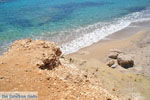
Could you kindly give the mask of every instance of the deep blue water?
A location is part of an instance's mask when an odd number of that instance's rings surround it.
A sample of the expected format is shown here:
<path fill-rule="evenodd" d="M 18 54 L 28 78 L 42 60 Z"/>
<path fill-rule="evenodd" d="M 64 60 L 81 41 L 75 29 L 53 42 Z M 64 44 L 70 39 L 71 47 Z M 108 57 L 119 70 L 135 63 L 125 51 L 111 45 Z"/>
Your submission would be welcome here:
<path fill-rule="evenodd" d="M 42 39 L 54 41 L 63 46 L 65 45 L 65 48 L 71 46 L 76 49 L 81 47 L 84 45 L 88 45 L 92 43 L 95 39 L 97 40 L 103 38 L 102 36 L 107 35 L 113 31 L 108 28 L 116 27 L 110 25 L 115 25 L 121 29 L 121 27 L 125 27 L 120 23 L 127 22 L 142 18 L 149 18 L 149 16 L 145 16 L 149 12 L 150 0 L 0 0 L 0 51 L 4 51 L 3 50 L 6 44 L 10 43 L 15 40 L 30 37 L 36 39 Z M 74 42 L 82 42 L 80 46 Z M 90 41 L 90 43 L 84 44 L 86 41 Z M 85 37 L 86 39 L 82 38 L 76 39 L 80 37 Z M 98 33 L 91 33 L 97 31 L 95 32 L 101 31 Z"/>

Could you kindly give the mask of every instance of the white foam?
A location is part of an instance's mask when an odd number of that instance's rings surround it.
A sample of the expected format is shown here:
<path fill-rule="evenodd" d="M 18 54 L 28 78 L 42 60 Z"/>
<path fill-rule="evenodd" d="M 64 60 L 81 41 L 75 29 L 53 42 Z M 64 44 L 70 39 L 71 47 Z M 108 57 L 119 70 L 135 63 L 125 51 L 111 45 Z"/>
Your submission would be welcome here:
<path fill-rule="evenodd" d="M 61 50 L 62 48 L 63 53 L 66 54 L 75 52 L 81 48 L 88 46 L 96 42 L 97 42 L 107 36 L 126 27 L 130 24 L 130 22 L 122 23 L 123 22 L 120 23 L 111 25 L 103 27 L 100 29 L 98 29 L 93 32 L 86 34 L 85 34 L 81 37 L 75 39 L 69 43 L 67 43 L 63 44 Z"/>
<path fill-rule="evenodd" d="M 143 14 L 146 12 L 142 11 L 144 12 L 138 12 L 131 14 L 128 15 L 123 18 L 113 20 L 115 21 L 109 22 L 100 28 L 95 29 L 93 32 L 86 33 L 81 36 L 78 37 L 71 41 L 67 43 L 62 44 L 61 48 L 64 54 L 67 54 L 72 53 L 77 51 L 81 48 L 88 46 L 96 42 L 97 42 L 102 39 L 109 35 L 122 29 L 123 29 L 128 26 L 133 22 L 141 21 L 150 20 L 150 17 L 143 18 L 145 17 L 142 16 L 147 16 Z M 98 24 L 90 25 L 87 27 L 82 30 L 84 30 L 92 27 L 96 27 L 100 24 L 102 23 L 96 23 Z M 78 31 L 81 29 L 77 30 Z"/>

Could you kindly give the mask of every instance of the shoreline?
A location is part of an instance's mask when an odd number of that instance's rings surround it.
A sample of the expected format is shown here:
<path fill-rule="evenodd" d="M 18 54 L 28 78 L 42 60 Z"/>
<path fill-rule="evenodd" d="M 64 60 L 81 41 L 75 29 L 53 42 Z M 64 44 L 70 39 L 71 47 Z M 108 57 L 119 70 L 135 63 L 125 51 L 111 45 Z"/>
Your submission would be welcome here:
<path fill-rule="evenodd" d="M 99 40 L 99 41 L 92 44 L 88 46 L 81 48 L 78 50 L 72 53 L 66 54 L 66 56 L 69 55 L 73 55 L 81 51 L 84 51 L 86 49 L 91 48 L 98 45 L 101 46 L 99 45 L 105 43 L 110 42 L 124 40 L 129 38 L 135 35 L 140 32 L 145 31 L 146 31 L 150 30 L 149 28 L 150 24 L 150 20 L 147 21 L 138 22 L 134 22 L 130 24 L 130 25 L 122 29 L 107 36 L 102 39 Z"/>

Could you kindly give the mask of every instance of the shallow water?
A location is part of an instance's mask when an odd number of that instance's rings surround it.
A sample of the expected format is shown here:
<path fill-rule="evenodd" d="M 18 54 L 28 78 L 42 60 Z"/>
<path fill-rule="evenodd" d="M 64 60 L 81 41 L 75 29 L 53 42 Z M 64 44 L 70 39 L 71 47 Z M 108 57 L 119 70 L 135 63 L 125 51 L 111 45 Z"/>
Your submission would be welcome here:
<path fill-rule="evenodd" d="M 149 8 L 150 4 L 150 0 L 81 0 L 26 0 L 1 0 L 0 3 L 0 52 L 2 52 L 8 48 L 9 43 L 15 40 L 29 37 L 35 39 L 43 39 L 57 42 L 61 46 L 64 53 L 68 53 L 73 52 L 81 48 L 89 45 L 103 38 L 108 35 L 113 33 L 126 27 L 131 23 L 136 21 L 145 20 L 149 20 L 150 16 L 150 12 Z"/>

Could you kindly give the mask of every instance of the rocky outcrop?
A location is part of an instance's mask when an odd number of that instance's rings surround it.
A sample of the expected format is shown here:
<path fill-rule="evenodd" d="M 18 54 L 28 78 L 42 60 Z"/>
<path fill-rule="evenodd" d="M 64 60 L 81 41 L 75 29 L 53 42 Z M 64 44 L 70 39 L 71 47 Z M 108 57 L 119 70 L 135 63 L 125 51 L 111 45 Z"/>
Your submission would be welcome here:
<path fill-rule="evenodd" d="M 52 42 L 48 42 L 43 40 L 38 40 L 24 39 L 26 40 L 21 40 L 15 41 L 13 45 L 10 48 L 7 53 L 8 55 L 12 53 L 13 53 L 19 57 L 20 55 L 24 57 L 24 59 L 27 59 L 29 63 L 39 67 L 39 68 L 44 69 L 52 69 L 60 64 L 60 63 L 59 59 L 62 53 L 60 49 L 56 44 Z"/>

